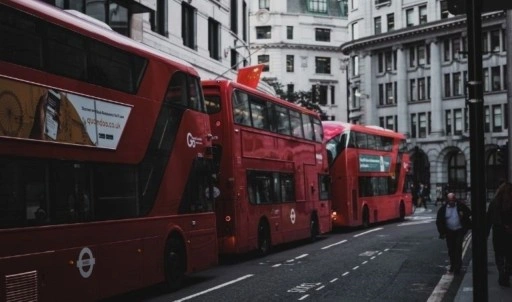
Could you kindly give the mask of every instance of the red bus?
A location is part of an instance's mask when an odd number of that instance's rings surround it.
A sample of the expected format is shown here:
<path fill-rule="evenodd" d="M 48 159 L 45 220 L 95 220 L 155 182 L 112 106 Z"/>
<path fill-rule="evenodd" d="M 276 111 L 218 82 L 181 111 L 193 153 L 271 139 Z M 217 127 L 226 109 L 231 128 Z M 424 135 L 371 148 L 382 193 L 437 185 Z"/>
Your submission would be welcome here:
<path fill-rule="evenodd" d="M 412 214 L 412 198 L 407 188 L 407 174 L 410 163 L 406 148 L 406 139 L 403 134 L 376 126 L 364 126 L 335 121 L 324 121 L 323 125 L 330 169 L 331 181 L 332 217 L 333 227 L 356 226 L 362 226 L 366 227 L 372 223 L 395 219 L 403 219 L 407 215 Z"/>
<path fill-rule="evenodd" d="M 0 8 L 0 301 L 91 301 L 161 282 L 174 289 L 178 286 L 184 274 L 209 267 L 218 263 L 215 217 L 212 199 L 205 193 L 211 185 L 212 163 L 209 120 L 205 107 L 198 74 L 192 67 L 107 29 L 42 2 L 42 1 L 2 1 Z"/>
<path fill-rule="evenodd" d="M 322 142 L 322 129 L 321 122 L 317 114 L 306 109 L 235 82 L 222 80 L 223 81 L 203 81 L 202 84 L 213 133 L 213 154 L 217 175 L 215 203 L 217 217 L 219 254 L 235 254 L 257 251 L 262 255 L 268 253 L 272 246 L 287 242 L 308 238 L 315 239 L 317 235 L 331 231 L 328 169 L 324 146 Z"/>

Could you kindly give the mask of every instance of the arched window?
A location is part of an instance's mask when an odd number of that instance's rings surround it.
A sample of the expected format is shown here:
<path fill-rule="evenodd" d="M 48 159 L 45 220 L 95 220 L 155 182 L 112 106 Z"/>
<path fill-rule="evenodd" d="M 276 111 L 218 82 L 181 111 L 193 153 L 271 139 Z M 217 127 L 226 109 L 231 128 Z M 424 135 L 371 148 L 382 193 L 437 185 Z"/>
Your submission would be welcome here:
<path fill-rule="evenodd" d="M 466 163 L 464 154 L 460 151 L 453 152 L 449 155 L 448 164 L 448 181 L 449 185 L 458 188 L 466 188 Z"/>

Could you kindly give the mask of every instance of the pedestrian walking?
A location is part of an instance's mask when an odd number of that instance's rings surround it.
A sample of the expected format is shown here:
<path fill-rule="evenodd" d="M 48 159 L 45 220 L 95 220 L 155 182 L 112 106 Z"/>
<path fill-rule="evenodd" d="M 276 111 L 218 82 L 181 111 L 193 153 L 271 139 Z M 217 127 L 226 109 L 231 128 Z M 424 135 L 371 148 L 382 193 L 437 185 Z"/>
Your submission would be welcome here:
<path fill-rule="evenodd" d="M 488 236 L 492 227 L 492 242 L 494 251 L 495 261 L 499 274 L 498 283 L 502 286 L 510 287 L 510 275 L 512 272 L 512 183 L 505 182 L 499 186 L 493 199 L 489 205 L 487 213 L 487 232 Z"/>
<path fill-rule="evenodd" d="M 427 205 L 426 204 L 427 200 L 426 195 L 427 189 L 426 191 L 425 186 L 422 182 L 421 184 L 420 182 L 417 194 L 418 201 L 417 203 L 417 207 L 421 207 L 422 206 L 426 209 L 427 209 Z"/>
<path fill-rule="evenodd" d="M 450 267 L 449 272 L 459 274 L 462 266 L 462 248 L 464 237 L 467 232 L 471 227 L 472 223 L 471 218 L 471 210 L 462 202 L 456 199 L 454 192 L 447 193 L 447 200 L 439 209 L 437 213 L 436 224 L 440 239 L 446 239 L 447 248 L 450 260 Z"/>
<path fill-rule="evenodd" d="M 434 205 L 437 207 L 437 205 L 439 202 L 442 206 L 443 200 L 443 191 L 442 186 L 438 185 L 436 187 L 436 200 Z"/>

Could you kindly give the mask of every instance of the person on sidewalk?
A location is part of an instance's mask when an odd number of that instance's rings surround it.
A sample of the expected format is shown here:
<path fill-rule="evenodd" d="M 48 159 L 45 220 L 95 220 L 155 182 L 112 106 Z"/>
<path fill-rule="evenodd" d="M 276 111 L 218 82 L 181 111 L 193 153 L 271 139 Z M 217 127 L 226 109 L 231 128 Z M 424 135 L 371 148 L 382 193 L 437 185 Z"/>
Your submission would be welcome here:
<path fill-rule="evenodd" d="M 440 239 L 446 239 L 447 247 L 450 260 L 450 267 L 449 272 L 459 274 L 462 266 L 462 248 L 464 237 L 467 232 L 472 226 L 471 215 L 471 211 L 464 203 L 457 200 L 454 193 L 452 192 L 447 194 L 447 200 L 439 209 L 437 213 L 436 224 Z"/>
<path fill-rule="evenodd" d="M 494 251 L 495 261 L 499 274 L 498 283 L 502 286 L 510 287 L 510 275 L 512 271 L 512 184 L 507 182 L 500 184 L 497 190 L 495 196 L 489 205 L 487 213 L 487 234 L 488 236 L 492 227 L 492 243 Z"/>

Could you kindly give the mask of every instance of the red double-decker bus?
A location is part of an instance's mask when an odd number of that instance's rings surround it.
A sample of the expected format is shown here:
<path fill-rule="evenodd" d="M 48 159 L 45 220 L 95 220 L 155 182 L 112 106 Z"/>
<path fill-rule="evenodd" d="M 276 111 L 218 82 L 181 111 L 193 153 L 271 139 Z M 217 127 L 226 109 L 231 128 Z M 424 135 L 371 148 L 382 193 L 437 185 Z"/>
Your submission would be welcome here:
<path fill-rule="evenodd" d="M 217 240 L 213 200 L 207 197 L 211 182 L 212 163 L 209 120 L 206 112 L 198 74 L 192 67 L 105 28 L 39 1 L 20 1 L 0 2 L 0 297 L 0 301 L 92 301 L 163 281 L 171 288 L 176 288 L 185 273 L 207 268 L 217 263 Z"/>
<path fill-rule="evenodd" d="M 256 250 L 263 255 L 269 252 L 272 246 L 287 242 L 309 238 L 315 239 L 317 235 L 331 231 L 330 217 L 329 182 L 321 122 L 316 113 L 235 82 L 222 80 L 202 82 L 213 135 L 213 152 L 217 175 L 215 193 L 215 209 L 217 216 L 219 254 L 238 254 Z"/>
<path fill-rule="evenodd" d="M 412 198 L 407 188 L 407 172 L 409 168 L 409 158 L 406 148 L 405 136 L 401 133 L 375 126 L 366 126 L 334 121 L 323 121 L 323 125 L 330 169 L 331 181 L 332 217 L 333 227 L 356 226 L 367 226 L 373 223 L 395 219 L 402 219 L 412 213 Z"/>

